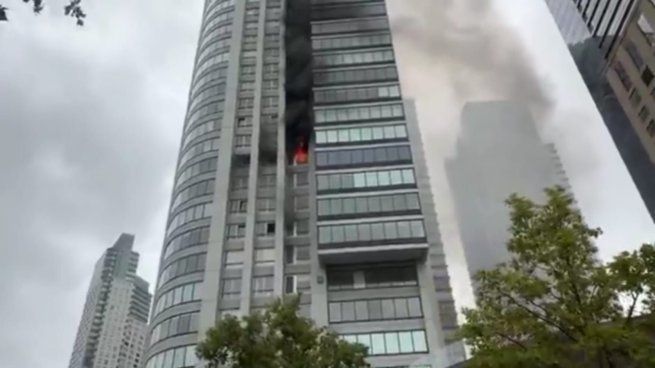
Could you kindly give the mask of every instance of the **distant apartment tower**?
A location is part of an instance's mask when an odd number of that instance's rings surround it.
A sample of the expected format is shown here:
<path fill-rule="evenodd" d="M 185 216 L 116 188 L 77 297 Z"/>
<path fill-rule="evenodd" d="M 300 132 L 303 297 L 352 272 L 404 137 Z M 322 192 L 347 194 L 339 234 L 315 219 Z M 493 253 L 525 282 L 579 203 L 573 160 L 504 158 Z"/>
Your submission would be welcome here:
<path fill-rule="evenodd" d="M 510 258 L 505 245 L 509 237 L 510 216 L 505 201 L 513 192 L 540 202 L 545 200 L 544 188 L 556 185 L 562 186 L 570 192 L 570 186 L 554 146 L 542 142 L 530 112 L 518 103 L 502 101 L 468 103 L 463 109 L 461 128 L 454 156 L 446 161 L 446 169 L 454 202 L 460 233 L 469 271 L 472 277 L 479 270 L 491 268 Z"/>
<path fill-rule="evenodd" d="M 642 53 L 650 55 L 648 42 L 641 42 L 649 37 L 639 35 L 635 30 L 639 28 L 640 23 L 648 33 L 647 16 L 641 16 L 641 10 L 653 5 L 651 0 L 545 0 L 569 48 L 579 70 L 618 150 L 651 216 L 655 221 L 655 160 L 653 159 L 652 138 L 648 137 L 647 124 L 635 124 L 641 105 L 637 104 L 636 108 L 626 103 L 626 94 L 630 95 L 633 88 L 637 89 L 637 83 L 619 87 L 621 77 L 627 83 L 628 69 L 636 82 L 641 79 L 641 73 L 647 73 L 642 62 L 639 66 L 625 65 L 627 50 L 632 54 L 637 54 L 636 47 L 640 47 Z M 628 29 L 636 41 L 622 42 L 623 36 Z M 643 92 L 646 99 L 651 98 L 645 85 Z M 609 61 L 617 57 L 622 60 Z"/>
<path fill-rule="evenodd" d="M 146 368 L 176 368 L 196 366 L 194 348 L 223 315 L 245 315 L 262 310 L 277 297 L 300 292 L 301 313 L 349 340 L 368 345 L 373 367 L 444 367 L 464 356 L 461 344 L 454 342 L 457 321 L 446 265 L 423 161 L 417 122 L 405 115 L 384 0 L 207 0 L 204 12 L 162 254 L 150 328 Z"/>
<path fill-rule="evenodd" d="M 151 297 L 148 291 L 148 283 L 136 275 L 139 255 L 132 250 L 134 235 L 121 234 L 113 246 L 107 249 L 101 258 L 97 261 L 88 291 L 70 362 L 68 368 L 140 368 L 146 343 L 147 327 L 147 320 Z"/>

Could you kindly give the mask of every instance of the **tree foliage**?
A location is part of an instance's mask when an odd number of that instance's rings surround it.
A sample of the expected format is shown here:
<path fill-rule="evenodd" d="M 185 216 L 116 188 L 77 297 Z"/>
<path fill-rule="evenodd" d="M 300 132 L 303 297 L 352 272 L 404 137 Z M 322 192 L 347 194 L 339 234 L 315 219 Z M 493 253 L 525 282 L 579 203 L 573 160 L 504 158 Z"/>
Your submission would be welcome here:
<path fill-rule="evenodd" d="M 216 326 L 208 331 L 205 340 L 199 344 L 197 351 L 200 358 L 209 363 L 207 367 L 214 368 L 226 365 L 232 368 L 350 368 L 370 367 L 365 361 L 366 349 L 363 345 L 348 343 L 326 328 L 316 328 L 309 319 L 298 316 L 299 299 L 295 297 L 275 301 L 263 314 L 257 313 L 238 319 L 232 316 L 227 316 L 219 321 Z"/>
<path fill-rule="evenodd" d="M 546 189 L 547 203 L 540 205 L 513 194 L 507 201 L 511 214 L 510 240 L 506 243 L 512 259 L 491 270 L 479 272 L 476 276 L 479 287 L 476 293 L 478 308 L 463 310 L 467 320 L 460 331 L 461 335 L 472 348 L 473 356 L 468 366 L 489 368 L 500 367 L 655 367 L 654 329 L 652 314 L 655 308 L 655 246 L 643 245 L 638 251 L 621 253 L 606 265 L 599 261 L 594 241 L 601 233 L 601 229 L 588 227 L 575 207 L 572 198 L 561 188 Z"/>
<path fill-rule="evenodd" d="M 86 15 L 81 6 L 81 0 L 68 0 L 68 3 L 63 8 L 65 15 L 75 18 L 77 25 L 81 26 L 84 25 L 84 20 Z M 25 3 L 30 3 L 35 14 L 39 14 L 44 8 L 44 0 L 21 0 Z M 0 4 L 0 21 L 8 21 L 7 11 L 10 9 Z"/>

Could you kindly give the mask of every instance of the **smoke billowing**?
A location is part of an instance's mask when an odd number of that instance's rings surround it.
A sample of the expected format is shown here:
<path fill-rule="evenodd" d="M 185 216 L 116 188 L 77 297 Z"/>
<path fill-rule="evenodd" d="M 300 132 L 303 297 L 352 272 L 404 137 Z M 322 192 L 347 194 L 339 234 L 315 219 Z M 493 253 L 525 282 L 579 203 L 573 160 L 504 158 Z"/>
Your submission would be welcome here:
<path fill-rule="evenodd" d="M 539 115 L 549 112 L 553 106 L 553 100 L 537 72 L 533 67 L 534 63 L 526 52 L 520 39 L 510 28 L 503 24 L 491 0 L 404 0 L 399 2 L 389 1 L 392 26 L 396 43 L 402 43 L 414 49 L 435 66 L 446 69 L 450 84 L 444 84 L 434 88 L 452 88 L 456 98 L 463 102 L 482 94 L 500 99 L 510 99 L 529 104 L 534 114 Z M 399 8 L 398 14 L 393 12 L 394 8 Z"/>

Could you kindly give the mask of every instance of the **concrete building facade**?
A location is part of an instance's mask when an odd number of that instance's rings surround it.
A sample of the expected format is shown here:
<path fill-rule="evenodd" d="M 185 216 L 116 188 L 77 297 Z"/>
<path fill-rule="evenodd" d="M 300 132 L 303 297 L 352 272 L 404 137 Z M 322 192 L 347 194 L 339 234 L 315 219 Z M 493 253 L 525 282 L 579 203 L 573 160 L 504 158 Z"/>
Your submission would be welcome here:
<path fill-rule="evenodd" d="M 381 0 L 207 0 L 205 6 L 194 71 L 151 320 L 145 368 L 177 368 L 198 366 L 192 349 L 223 315 L 244 315 L 263 310 L 274 298 L 290 294 L 301 294 L 301 313 L 312 318 L 318 325 L 329 326 L 346 339 L 367 345 L 373 367 L 445 367 L 464 358 L 462 345 L 454 340 L 456 314 L 421 146 L 418 125 L 402 99 L 385 2 Z"/>
<path fill-rule="evenodd" d="M 535 123 L 527 108 L 517 103 L 505 101 L 469 103 L 463 108 L 461 129 L 455 155 L 447 160 L 446 169 L 454 202 L 461 237 L 469 271 L 472 277 L 478 271 L 491 268 L 509 259 L 506 243 L 509 237 L 510 216 L 505 201 L 513 192 L 540 202 L 545 200 L 544 188 L 558 185 L 571 190 L 554 145 L 544 143 L 539 136 Z"/>
<path fill-rule="evenodd" d="M 569 0 L 545 0 L 571 52 L 573 58 L 615 144 L 651 216 L 655 222 L 655 163 L 644 126 L 635 123 L 638 112 L 626 102 L 626 87 L 622 87 L 618 77 L 627 73 L 620 60 L 609 63 L 611 58 L 621 57 L 625 62 L 626 49 L 623 45 L 619 46 L 624 34 L 629 28 L 634 36 L 635 24 L 641 16 L 635 14 L 637 7 L 643 8 L 653 3 L 649 0 L 589 0 L 585 1 Z M 645 47 L 644 42 L 637 42 L 632 44 Z M 636 81 L 641 77 L 636 75 Z M 646 53 L 647 48 L 641 51 Z"/>
<path fill-rule="evenodd" d="M 122 234 L 113 246 L 107 249 L 102 257 L 97 261 L 87 295 L 86 301 L 70 361 L 69 368 L 137 368 L 141 366 L 146 345 L 148 311 L 150 307 L 151 295 L 148 290 L 148 283 L 136 275 L 139 255 L 132 251 L 134 235 Z"/>

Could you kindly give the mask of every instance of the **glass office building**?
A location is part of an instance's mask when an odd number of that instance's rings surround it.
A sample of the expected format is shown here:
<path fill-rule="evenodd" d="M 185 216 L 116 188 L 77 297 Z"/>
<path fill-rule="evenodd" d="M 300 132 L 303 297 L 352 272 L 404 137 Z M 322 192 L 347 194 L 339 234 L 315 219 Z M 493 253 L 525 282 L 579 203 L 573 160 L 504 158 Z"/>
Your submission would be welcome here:
<path fill-rule="evenodd" d="M 614 142 L 651 216 L 655 221 L 655 161 L 650 158 L 648 145 L 644 144 L 644 132 L 634 128 L 632 121 L 636 121 L 636 114 L 624 108 L 615 91 L 608 81 L 608 74 L 614 73 L 609 66 L 609 61 L 620 47 L 626 27 L 636 15 L 635 8 L 642 2 L 635 0 L 545 0 L 570 50 L 576 64 Z M 653 1 L 645 0 L 642 3 L 648 3 Z"/>
<path fill-rule="evenodd" d="M 463 347 L 455 340 L 456 314 L 416 122 L 408 112 L 401 93 L 385 3 L 379 0 L 207 0 L 205 6 L 194 71 L 152 314 L 146 368 L 178 368 L 198 365 L 192 349 L 221 316 L 247 314 L 263 310 L 275 297 L 300 293 L 301 313 L 339 333 L 345 339 L 367 345 L 373 367 L 445 367 L 463 358 Z"/>

